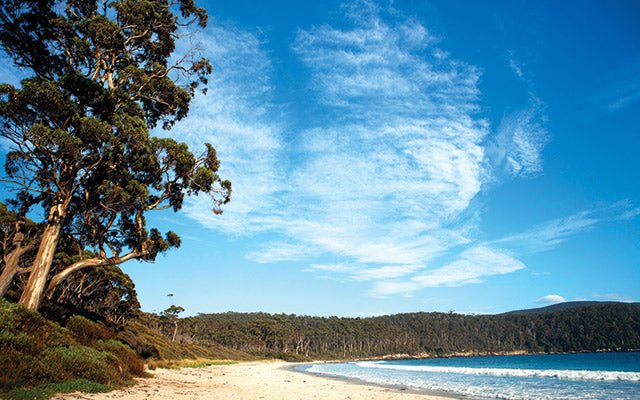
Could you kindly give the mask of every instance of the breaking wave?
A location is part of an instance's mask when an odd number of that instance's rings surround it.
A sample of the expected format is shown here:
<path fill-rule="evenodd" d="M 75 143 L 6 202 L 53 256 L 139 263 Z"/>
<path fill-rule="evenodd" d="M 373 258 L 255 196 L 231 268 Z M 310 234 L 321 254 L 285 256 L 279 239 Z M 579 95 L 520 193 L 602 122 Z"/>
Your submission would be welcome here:
<path fill-rule="evenodd" d="M 623 381 L 640 382 L 640 372 L 613 371 L 595 370 L 569 370 L 539 369 L 518 369 L 496 368 L 482 368 L 439 366 L 430 366 L 394 365 L 379 361 L 366 361 L 356 363 L 356 365 L 362 368 L 368 368 L 392 370 L 416 372 L 449 373 L 467 375 L 502 376 L 515 377 L 534 377 L 553 378 L 571 380 Z"/>

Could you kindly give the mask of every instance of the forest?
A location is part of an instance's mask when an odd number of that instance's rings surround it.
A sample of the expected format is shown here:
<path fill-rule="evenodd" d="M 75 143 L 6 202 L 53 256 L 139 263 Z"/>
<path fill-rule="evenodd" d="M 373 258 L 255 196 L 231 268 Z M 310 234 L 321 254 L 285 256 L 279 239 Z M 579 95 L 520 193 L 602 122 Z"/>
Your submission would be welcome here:
<path fill-rule="evenodd" d="M 479 354 L 513 352 L 575 352 L 640 350 L 640 308 L 639 304 L 609 303 L 595 303 L 587 305 L 577 303 L 552 312 L 529 310 L 498 315 L 464 315 L 453 313 L 423 312 L 364 318 L 313 317 L 281 314 L 243 313 L 204 314 L 180 320 L 180 341 L 208 343 L 255 354 L 288 358 L 320 358 L 324 359 L 374 357 L 397 354 L 412 356 L 446 356 L 456 354 Z"/>

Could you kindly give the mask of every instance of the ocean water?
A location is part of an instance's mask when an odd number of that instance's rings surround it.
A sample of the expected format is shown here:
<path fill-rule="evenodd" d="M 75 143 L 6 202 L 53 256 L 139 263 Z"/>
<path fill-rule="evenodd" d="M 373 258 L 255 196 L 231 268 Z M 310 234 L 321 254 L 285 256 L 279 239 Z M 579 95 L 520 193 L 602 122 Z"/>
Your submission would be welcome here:
<path fill-rule="evenodd" d="M 563 400 L 581 399 L 622 400 L 640 399 L 640 352 L 604 353 L 473 357 L 387 361 L 367 361 L 343 363 L 314 364 L 302 367 L 306 372 L 358 380 L 376 384 L 397 386 L 420 390 L 448 392 L 476 399 L 499 399 L 522 400 L 538 399 Z"/>

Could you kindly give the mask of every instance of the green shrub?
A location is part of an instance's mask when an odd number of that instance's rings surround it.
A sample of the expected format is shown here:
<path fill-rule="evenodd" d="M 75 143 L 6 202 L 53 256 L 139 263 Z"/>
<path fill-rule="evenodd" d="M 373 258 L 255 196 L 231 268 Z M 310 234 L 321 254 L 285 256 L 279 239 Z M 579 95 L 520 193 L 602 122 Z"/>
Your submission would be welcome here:
<path fill-rule="evenodd" d="M 78 391 L 88 393 L 102 393 L 110 390 L 109 386 L 84 379 L 76 379 L 69 381 L 39 385 L 35 387 L 27 388 L 19 388 L 11 390 L 6 393 L 7 398 L 18 400 L 34 400 L 47 399 L 57 393 L 69 393 Z"/>
<path fill-rule="evenodd" d="M 45 346 L 60 345 L 67 345 L 73 342 L 59 325 L 49 322 L 39 314 L 18 305 L 7 302 L 3 300 L 0 303 L 0 349 L 7 348 L 12 348 L 26 354 L 38 354 Z"/>
<path fill-rule="evenodd" d="M 120 370 L 124 372 L 125 378 L 131 376 L 137 376 L 139 377 L 146 376 L 144 361 L 138 356 L 134 350 L 118 341 L 112 339 L 107 341 L 98 341 L 95 346 L 96 348 L 107 352 L 115 356 L 118 360 L 118 366 Z"/>
<path fill-rule="evenodd" d="M 73 341 L 63 328 L 48 321 L 38 314 L 15 304 L 0 300 L 0 388 L 4 389 L 24 385 L 36 384 L 49 381 L 49 377 L 53 375 L 52 368 L 45 363 L 42 356 L 44 349 L 53 346 L 62 346 L 71 344 Z"/>
<path fill-rule="evenodd" d="M 38 393 L 48 393 L 59 386 L 46 386 L 63 382 L 91 382 L 105 386 L 119 386 L 129 381 L 132 376 L 144 376 L 144 364 L 134 351 L 118 341 L 111 339 L 116 333 L 100 323 L 93 322 L 83 317 L 73 316 L 69 318 L 66 329 L 53 322 L 47 320 L 40 315 L 15 304 L 0 300 L 0 398 L 11 390 L 17 393 L 26 393 L 29 398 L 40 398 Z M 15 390 L 21 387 L 32 387 L 35 392 L 26 389 L 21 392 Z"/>
<path fill-rule="evenodd" d="M 114 332 L 102 324 L 103 323 L 94 322 L 82 316 L 74 315 L 68 319 L 66 327 L 70 332 L 75 340 L 79 342 L 80 344 L 89 346 L 100 340 L 107 340 L 113 338 Z"/>
<path fill-rule="evenodd" d="M 116 357 L 112 354 L 84 346 L 78 345 L 79 346 L 59 347 L 46 348 L 43 354 L 44 363 L 50 366 L 52 374 L 48 380 L 52 382 L 56 382 L 78 378 L 82 378 L 104 384 L 117 384 L 122 378 L 126 378 L 126 375 L 117 370 L 117 366 Z"/>

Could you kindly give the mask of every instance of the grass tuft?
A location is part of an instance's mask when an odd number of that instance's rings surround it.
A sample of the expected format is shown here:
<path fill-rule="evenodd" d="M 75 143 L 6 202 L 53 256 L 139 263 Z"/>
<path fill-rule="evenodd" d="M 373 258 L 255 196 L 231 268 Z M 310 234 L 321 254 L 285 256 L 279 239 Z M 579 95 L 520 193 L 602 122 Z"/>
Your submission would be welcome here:
<path fill-rule="evenodd" d="M 201 368 L 211 366 L 222 365 L 226 365 L 237 364 L 237 361 L 225 360 L 214 360 L 208 359 L 198 358 L 196 359 L 166 360 L 152 360 L 148 361 L 147 365 L 150 370 L 154 370 L 157 368 L 171 369 L 188 368 Z"/>
<path fill-rule="evenodd" d="M 87 393 L 103 393 L 108 391 L 112 388 L 107 385 L 95 382 L 85 379 L 74 379 L 68 381 L 44 384 L 33 387 L 24 388 L 16 388 L 5 393 L 7 399 L 24 400 L 36 400 L 47 399 L 58 393 L 84 392 Z"/>

